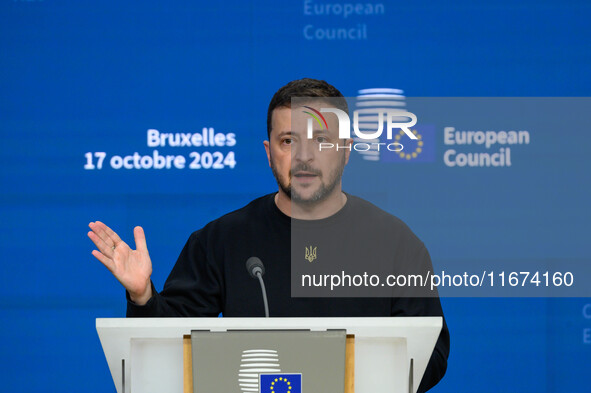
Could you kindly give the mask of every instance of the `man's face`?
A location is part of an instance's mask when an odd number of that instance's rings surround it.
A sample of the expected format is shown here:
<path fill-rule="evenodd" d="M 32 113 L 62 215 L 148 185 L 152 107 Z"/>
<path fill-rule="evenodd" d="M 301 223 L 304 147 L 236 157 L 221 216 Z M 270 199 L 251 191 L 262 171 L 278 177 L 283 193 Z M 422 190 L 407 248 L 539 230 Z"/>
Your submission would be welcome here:
<path fill-rule="evenodd" d="M 314 133 L 312 139 L 307 138 L 308 119 L 312 117 L 305 113 L 302 107 L 295 108 L 276 108 L 272 114 L 272 129 L 269 141 L 265 143 L 269 164 L 280 188 L 293 202 L 306 205 L 311 205 L 321 201 L 336 192 L 341 192 L 341 178 L 350 153 L 348 149 L 335 150 L 337 145 L 344 146 L 348 141 L 338 139 L 338 119 L 332 115 L 325 116 L 328 126 L 328 130 L 314 121 L 313 126 Z M 334 145 L 332 149 L 324 148 L 320 151 L 320 143 L 330 143 Z M 312 105 L 316 110 L 320 110 L 321 104 Z"/>

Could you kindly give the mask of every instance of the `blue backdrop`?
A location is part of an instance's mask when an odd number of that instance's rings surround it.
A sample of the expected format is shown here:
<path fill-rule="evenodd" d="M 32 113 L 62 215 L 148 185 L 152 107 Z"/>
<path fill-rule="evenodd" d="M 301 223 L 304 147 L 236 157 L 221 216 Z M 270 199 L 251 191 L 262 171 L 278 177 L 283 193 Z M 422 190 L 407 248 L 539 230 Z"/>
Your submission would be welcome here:
<path fill-rule="evenodd" d="M 367 88 L 396 88 L 413 97 L 484 96 L 543 96 L 582 97 L 591 94 L 590 7 L 588 1 L 508 1 L 367 1 L 356 3 L 335 0 L 261 1 L 194 2 L 188 1 L 96 2 L 3 0 L 0 4 L 0 251 L 0 334 L 2 390 L 20 392 L 77 391 L 115 391 L 94 326 L 96 317 L 122 317 L 126 311 L 123 290 L 109 272 L 91 256 L 92 243 L 86 237 L 88 221 L 105 221 L 133 245 L 132 227 L 143 225 L 154 267 L 153 282 L 161 288 L 189 234 L 209 221 L 277 188 L 266 161 L 262 142 L 266 137 L 266 108 L 273 93 L 286 82 L 303 77 L 324 78 L 350 97 Z M 405 220 L 428 246 L 435 264 L 455 259 L 590 260 L 588 247 L 591 186 L 585 147 L 591 143 L 589 129 L 571 129 L 567 125 L 553 136 L 532 134 L 530 146 L 516 147 L 511 168 L 449 168 L 444 165 L 442 148 L 435 151 L 432 163 L 390 163 L 392 170 L 401 173 L 407 197 L 381 198 L 368 191 L 366 197 Z M 588 373 L 591 361 L 591 298 L 443 298 L 442 302 L 453 340 L 447 375 L 434 392 L 590 392 Z M 193 147 L 149 147 L 146 133 L 152 128 L 162 133 L 200 133 L 204 130 L 235 137 L 236 144 Z M 115 169 L 128 155 L 153 156 L 154 149 L 163 155 L 184 156 L 184 169 Z M 444 138 L 439 128 L 433 136 L 441 148 Z"/>

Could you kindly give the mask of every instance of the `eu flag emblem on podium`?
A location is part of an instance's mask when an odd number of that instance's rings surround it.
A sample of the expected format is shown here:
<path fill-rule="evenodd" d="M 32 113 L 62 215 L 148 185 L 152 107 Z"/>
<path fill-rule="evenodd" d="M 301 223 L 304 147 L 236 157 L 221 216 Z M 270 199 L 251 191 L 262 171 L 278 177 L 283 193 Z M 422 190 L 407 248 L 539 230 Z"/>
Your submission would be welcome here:
<path fill-rule="evenodd" d="M 302 391 L 301 387 L 302 383 L 302 374 L 260 374 L 260 381 L 259 385 L 260 389 L 260 393 L 301 393 Z"/>

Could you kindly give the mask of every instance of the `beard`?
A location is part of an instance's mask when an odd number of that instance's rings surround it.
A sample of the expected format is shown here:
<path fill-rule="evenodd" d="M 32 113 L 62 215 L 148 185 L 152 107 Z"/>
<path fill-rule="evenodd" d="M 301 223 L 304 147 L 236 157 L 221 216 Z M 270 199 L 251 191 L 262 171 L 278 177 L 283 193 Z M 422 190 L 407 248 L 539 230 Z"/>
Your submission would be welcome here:
<path fill-rule="evenodd" d="M 338 166 L 332 170 L 329 174 L 326 182 L 323 181 L 324 177 L 321 170 L 314 168 L 309 165 L 302 163 L 290 168 L 288 179 L 281 175 L 276 169 L 274 161 L 271 156 L 271 168 L 278 185 L 283 192 L 289 197 L 291 201 L 303 205 L 313 205 L 326 199 L 334 190 L 341 181 L 346 161 L 345 154 L 342 154 L 342 159 Z M 321 182 L 320 186 L 310 197 L 306 198 L 292 188 L 291 181 L 293 173 L 303 171 L 312 173 L 318 176 Z"/>

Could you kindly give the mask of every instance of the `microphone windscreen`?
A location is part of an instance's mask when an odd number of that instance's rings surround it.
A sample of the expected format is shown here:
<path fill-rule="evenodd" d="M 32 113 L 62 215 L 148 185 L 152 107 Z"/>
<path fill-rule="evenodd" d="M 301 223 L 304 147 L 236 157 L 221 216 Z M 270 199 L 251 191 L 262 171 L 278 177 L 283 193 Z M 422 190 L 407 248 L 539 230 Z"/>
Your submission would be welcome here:
<path fill-rule="evenodd" d="M 261 269 L 261 275 L 264 275 L 265 271 L 264 265 L 263 264 L 261 260 L 257 257 L 252 256 L 254 257 L 247 258 L 249 259 L 246 262 L 246 266 L 247 270 L 252 277 L 256 279 L 256 277 L 254 272 L 257 267 Z"/>

